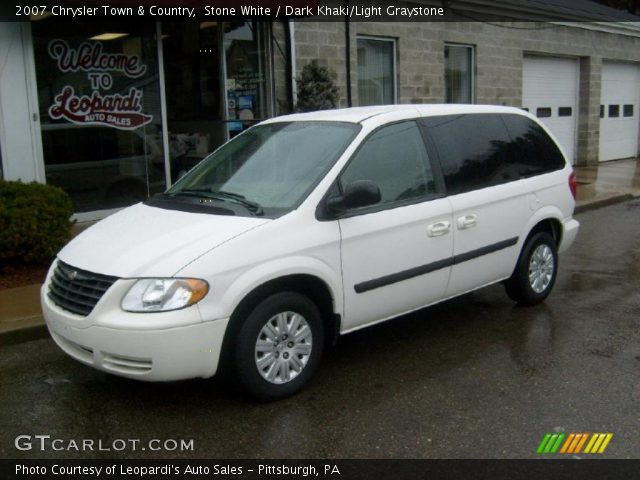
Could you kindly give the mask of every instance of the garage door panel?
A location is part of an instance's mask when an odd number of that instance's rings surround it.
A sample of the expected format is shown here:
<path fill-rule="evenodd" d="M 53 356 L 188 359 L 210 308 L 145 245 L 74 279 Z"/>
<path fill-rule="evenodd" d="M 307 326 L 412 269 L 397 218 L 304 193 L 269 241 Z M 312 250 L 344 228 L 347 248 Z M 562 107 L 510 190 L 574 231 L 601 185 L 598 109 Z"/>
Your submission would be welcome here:
<path fill-rule="evenodd" d="M 538 115 L 540 120 L 549 128 L 561 145 L 568 158 L 575 164 L 576 123 L 578 83 L 578 62 L 574 59 L 537 56 L 525 56 L 523 66 L 523 107 L 527 108 L 533 115 Z M 544 116 L 537 109 L 551 109 L 550 116 Z M 565 115 L 561 116 L 558 110 L 563 107 L 571 109 Z"/>
<path fill-rule="evenodd" d="M 634 64 L 611 62 L 603 62 L 601 89 L 601 102 L 603 113 L 600 122 L 600 136 L 599 157 L 601 161 L 605 161 L 633 157 L 638 154 L 638 144 L 640 97 L 640 67 Z M 609 110 L 612 105 L 617 106 L 617 117 Z M 631 111 L 626 111 L 625 106 L 632 106 L 627 108 Z"/>

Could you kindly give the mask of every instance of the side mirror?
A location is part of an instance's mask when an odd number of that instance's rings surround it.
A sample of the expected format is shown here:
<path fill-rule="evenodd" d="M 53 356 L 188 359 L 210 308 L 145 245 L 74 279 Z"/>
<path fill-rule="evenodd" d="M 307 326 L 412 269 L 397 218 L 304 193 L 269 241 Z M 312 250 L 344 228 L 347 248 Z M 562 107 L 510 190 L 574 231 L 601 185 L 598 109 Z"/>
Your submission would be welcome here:
<path fill-rule="evenodd" d="M 377 184 L 369 180 L 357 180 L 347 185 L 343 195 L 329 198 L 327 201 L 327 207 L 330 212 L 335 214 L 339 214 L 351 209 L 364 207 L 376 204 L 381 201 L 381 195 L 380 190 Z"/>

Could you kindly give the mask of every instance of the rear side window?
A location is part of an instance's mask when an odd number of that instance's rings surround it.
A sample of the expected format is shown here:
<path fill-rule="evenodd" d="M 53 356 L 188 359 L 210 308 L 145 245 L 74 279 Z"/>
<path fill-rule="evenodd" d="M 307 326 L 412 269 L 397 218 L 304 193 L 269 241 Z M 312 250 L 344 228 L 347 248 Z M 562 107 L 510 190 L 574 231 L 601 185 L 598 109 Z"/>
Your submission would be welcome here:
<path fill-rule="evenodd" d="M 440 161 L 448 194 L 455 194 L 499 184 L 519 179 L 519 170 L 512 152 L 513 146 L 506 128 L 499 114 L 465 114 L 434 117 L 428 117 L 421 120 L 436 151 Z"/>
<path fill-rule="evenodd" d="M 428 194 L 435 193 L 436 188 L 433 174 L 430 168 L 423 139 L 419 129 L 414 121 L 409 121 L 382 127 L 364 141 L 362 146 L 356 153 L 341 176 L 340 182 L 343 190 L 349 183 L 359 180 L 371 180 L 379 186 L 381 194 L 381 203 L 393 203 L 420 197 Z"/>
<path fill-rule="evenodd" d="M 503 113 L 502 117 L 509 132 L 512 142 L 511 152 L 518 160 L 520 176 L 524 177 L 553 171 L 564 168 L 565 162 L 563 155 L 557 146 L 540 125 L 528 118 L 523 116 Z"/>

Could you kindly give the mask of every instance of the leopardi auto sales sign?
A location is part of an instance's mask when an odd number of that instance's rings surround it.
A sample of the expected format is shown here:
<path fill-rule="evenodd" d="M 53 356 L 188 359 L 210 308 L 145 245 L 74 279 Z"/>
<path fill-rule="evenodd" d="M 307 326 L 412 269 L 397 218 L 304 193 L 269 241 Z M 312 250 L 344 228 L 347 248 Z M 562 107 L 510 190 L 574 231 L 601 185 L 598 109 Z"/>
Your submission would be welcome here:
<path fill-rule="evenodd" d="M 112 73 L 120 73 L 131 79 L 139 78 L 146 72 L 147 68 L 138 55 L 105 52 L 101 42 L 85 42 L 73 49 L 65 40 L 55 39 L 48 44 L 48 53 L 56 61 L 58 69 L 65 73 L 86 72 L 93 92 L 89 95 L 78 95 L 72 85 L 65 85 L 54 98 L 54 102 L 49 109 L 49 116 L 54 120 L 63 119 L 76 124 L 89 125 L 103 125 L 125 130 L 132 130 L 145 125 L 152 121 L 154 116 L 143 114 L 143 92 L 140 88 L 130 87 L 127 92 L 109 93 L 113 85 Z"/>

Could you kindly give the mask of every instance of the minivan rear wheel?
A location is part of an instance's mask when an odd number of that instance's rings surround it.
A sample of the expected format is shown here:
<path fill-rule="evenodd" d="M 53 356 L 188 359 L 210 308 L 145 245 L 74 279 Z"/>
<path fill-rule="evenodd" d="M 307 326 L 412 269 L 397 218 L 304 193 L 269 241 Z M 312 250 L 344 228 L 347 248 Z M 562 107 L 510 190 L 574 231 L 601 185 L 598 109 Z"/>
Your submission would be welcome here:
<path fill-rule="evenodd" d="M 267 401 L 279 399 L 296 393 L 308 382 L 315 372 L 319 364 L 324 343 L 323 325 L 320 312 L 314 303 L 306 297 L 295 292 L 282 292 L 270 296 L 258 304 L 247 317 L 236 337 L 234 353 L 235 371 L 241 384 L 246 391 L 258 400 Z"/>
<path fill-rule="evenodd" d="M 516 302 L 523 305 L 533 305 L 542 302 L 550 293 L 554 285 L 557 273 L 558 261 L 556 242 L 548 232 L 539 232 L 528 239 L 522 251 L 515 270 L 512 275 L 505 283 L 505 288 L 509 297 Z"/>

